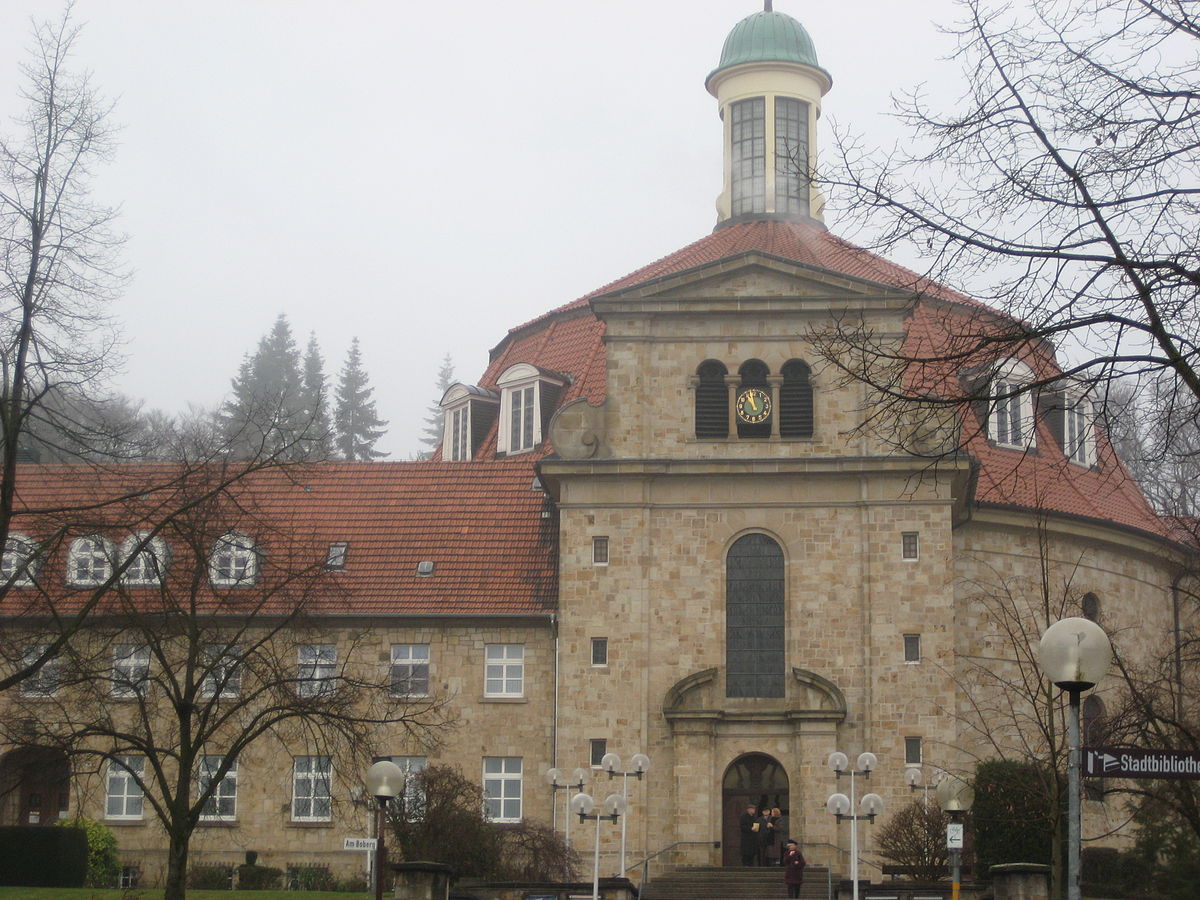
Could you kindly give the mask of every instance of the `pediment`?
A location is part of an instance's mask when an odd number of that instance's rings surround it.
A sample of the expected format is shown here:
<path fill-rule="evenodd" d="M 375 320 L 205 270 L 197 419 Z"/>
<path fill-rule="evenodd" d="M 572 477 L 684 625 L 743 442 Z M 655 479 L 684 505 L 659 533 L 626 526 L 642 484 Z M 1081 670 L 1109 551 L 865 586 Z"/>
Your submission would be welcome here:
<path fill-rule="evenodd" d="M 651 280 L 593 298 L 592 305 L 597 311 L 629 305 L 645 305 L 647 301 L 660 303 L 760 299 L 767 300 L 785 298 L 831 302 L 850 302 L 866 300 L 910 302 L 914 295 L 909 291 L 826 269 L 772 256 L 759 252 L 750 252 Z"/>
<path fill-rule="evenodd" d="M 845 695 L 833 682 L 816 673 L 796 667 L 791 669 L 791 675 L 784 699 L 755 701 L 762 707 L 756 710 L 728 709 L 730 703 L 723 696 L 723 682 L 718 667 L 711 667 L 691 673 L 677 681 L 665 694 L 663 705 L 664 716 L 670 721 L 677 719 L 746 717 L 748 713 L 752 716 L 794 720 L 843 721 L 848 713 Z"/>

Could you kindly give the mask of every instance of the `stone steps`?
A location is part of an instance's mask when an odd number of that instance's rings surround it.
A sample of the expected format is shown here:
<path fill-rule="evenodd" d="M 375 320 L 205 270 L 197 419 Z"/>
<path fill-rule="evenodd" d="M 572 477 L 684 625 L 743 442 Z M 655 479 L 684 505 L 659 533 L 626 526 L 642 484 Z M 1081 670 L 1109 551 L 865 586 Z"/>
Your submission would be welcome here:
<path fill-rule="evenodd" d="M 771 900 L 788 897 L 781 867 L 684 867 L 656 875 L 643 892 L 643 900 L 741 900 L 746 897 L 755 900 Z M 828 873 L 825 867 L 809 865 L 805 871 L 805 881 L 800 897 L 816 900 L 827 896 Z"/>

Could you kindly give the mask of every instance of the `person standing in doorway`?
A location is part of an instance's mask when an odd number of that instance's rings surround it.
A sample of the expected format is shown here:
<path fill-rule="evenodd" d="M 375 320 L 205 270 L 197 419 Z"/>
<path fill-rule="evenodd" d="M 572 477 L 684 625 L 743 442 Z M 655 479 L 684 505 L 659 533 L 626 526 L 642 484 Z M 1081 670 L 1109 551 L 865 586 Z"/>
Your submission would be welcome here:
<path fill-rule="evenodd" d="M 789 898 L 799 898 L 806 861 L 796 840 L 790 839 L 784 844 L 783 865 L 785 870 L 784 879 L 787 889 Z"/>
<path fill-rule="evenodd" d="M 739 826 L 742 866 L 753 866 L 758 856 L 760 844 L 759 833 L 762 827 L 756 805 L 750 804 L 739 818 Z"/>

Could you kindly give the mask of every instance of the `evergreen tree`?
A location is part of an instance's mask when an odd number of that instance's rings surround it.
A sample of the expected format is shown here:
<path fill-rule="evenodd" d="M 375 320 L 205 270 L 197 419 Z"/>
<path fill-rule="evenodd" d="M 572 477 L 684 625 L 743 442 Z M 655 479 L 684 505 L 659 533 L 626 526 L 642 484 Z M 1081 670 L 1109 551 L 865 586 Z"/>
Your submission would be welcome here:
<path fill-rule="evenodd" d="M 428 449 L 420 454 L 421 458 L 429 458 L 441 443 L 443 434 L 444 413 L 440 405 L 442 397 L 454 382 L 454 365 L 450 354 L 445 354 L 438 373 L 436 387 L 436 396 L 427 413 L 421 441 Z"/>
<path fill-rule="evenodd" d="M 374 390 L 369 385 L 366 373 L 363 369 L 358 339 L 355 337 L 347 354 L 346 360 L 340 372 L 335 401 L 335 422 L 337 448 L 343 458 L 349 460 L 369 460 L 389 455 L 374 449 L 374 445 L 386 432 L 382 427 L 388 423 L 377 418 L 374 401 L 370 398 Z"/>
<path fill-rule="evenodd" d="M 307 458 L 311 440 L 309 433 L 310 419 L 304 403 L 304 381 L 301 372 L 301 359 L 285 314 L 280 314 L 271 330 L 261 338 L 254 353 L 245 357 L 232 384 L 232 396 L 224 404 L 221 415 L 224 434 L 232 453 L 242 457 L 268 455 L 291 459 Z"/>
<path fill-rule="evenodd" d="M 326 459 L 331 455 L 332 443 L 332 428 L 329 411 L 327 380 L 324 370 L 324 361 L 315 334 L 311 333 L 304 357 L 303 386 L 302 390 L 304 410 L 309 432 L 312 440 L 309 449 L 309 458 Z"/>

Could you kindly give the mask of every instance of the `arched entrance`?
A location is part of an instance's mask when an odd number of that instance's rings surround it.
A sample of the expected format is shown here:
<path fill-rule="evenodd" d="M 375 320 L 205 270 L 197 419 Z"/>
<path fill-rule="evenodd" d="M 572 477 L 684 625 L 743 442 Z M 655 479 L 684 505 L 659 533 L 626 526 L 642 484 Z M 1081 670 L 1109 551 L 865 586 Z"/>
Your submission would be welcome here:
<path fill-rule="evenodd" d="M 738 758 L 725 770 L 722 787 L 722 865 L 736 866 L 741 864 L 740 848 L 739 817 L 748 805 L 769 808 L 779 807 L 785 816 L 789 815 L 789 784 L 786 772 L 781 764 L 771 756 L 760 753 L 751 753 Z"/>
<path fill-rule="evenodd" d="M 47 748 L 30 747 L 12 750 L 0 760 L 0 825 L 51 825 L 68 814 L 69 806 L 70 769 L 65 753 Z"/>

